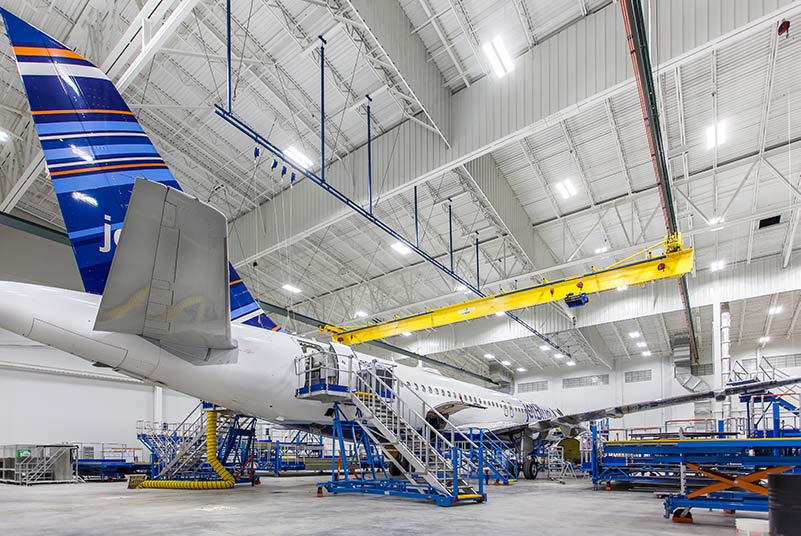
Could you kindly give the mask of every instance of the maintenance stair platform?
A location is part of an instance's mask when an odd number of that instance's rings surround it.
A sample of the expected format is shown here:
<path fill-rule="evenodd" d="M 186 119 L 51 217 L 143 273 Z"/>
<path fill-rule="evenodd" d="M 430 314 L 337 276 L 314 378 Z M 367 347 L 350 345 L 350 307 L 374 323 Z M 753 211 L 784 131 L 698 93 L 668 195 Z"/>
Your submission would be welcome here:
<path fill-rule="evenodd" d="M 471 474 L 483 475 L 485 460 L 483 447 L 467 437 L 462 437 L 477 454 L 473 457 L 455 445 L 456 430 L 443 415 L 395 377 L 394 366 L 376 361 L 360 361 L 347 347 L 335 348 L 332 342 L 332 350 L 304 354 L 296 359 L 296 371 L 299 381 L 295 397 L 333 405 L 334 455 L 332 459 L 332 481 L 319 484 L 333 494 L 351 492 L 424 499 L 445 506 L 466 502 L 483 502 L 488 499 L 483 490 L 483 481 L 479 480 L 476 488 L 469 480 Z M 451 432 L 450 438 L 431 425 L 425 417 L 435 418 Z"/>

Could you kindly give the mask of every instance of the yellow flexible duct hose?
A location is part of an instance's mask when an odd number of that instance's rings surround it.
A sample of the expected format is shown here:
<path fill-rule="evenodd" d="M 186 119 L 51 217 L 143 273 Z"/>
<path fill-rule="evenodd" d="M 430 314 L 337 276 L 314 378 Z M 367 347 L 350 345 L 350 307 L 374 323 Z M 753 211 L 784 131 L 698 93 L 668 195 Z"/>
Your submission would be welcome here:
<path fill-rule="evenodd" d="M 234 487 L 236 482 L 234 477 L 230 473 L 217 458 L 217 411 L 209 411 L 207 414 L 207 462 L 222 480 L 206 481 L 159 480 L 144 480 L 138 487 L 139 488 L 180 489 L 191 489 L 195 490 L 204 489 L 228 489 Z"/>

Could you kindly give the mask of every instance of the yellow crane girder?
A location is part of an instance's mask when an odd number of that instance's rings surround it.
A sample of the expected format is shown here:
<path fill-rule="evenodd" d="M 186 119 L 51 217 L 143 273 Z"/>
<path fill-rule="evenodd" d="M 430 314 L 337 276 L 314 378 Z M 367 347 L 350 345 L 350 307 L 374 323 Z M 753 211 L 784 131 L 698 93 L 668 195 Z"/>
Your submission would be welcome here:
<path fill-rule="evenodd" d="M 332 334 L 332 339 L 336 342 L 351 345 L 411 332 L 433 328 L 537 305 L 563 300 L 569 295 L 590 294 L 616 289 L 623 286 L 634 286 L 657 280 L 680 277 L 692 270 L 694 253 L 692 248 L 681 249 L 681 236 L 666 239 L 658 245 L 665 245 L 665 253 L 659 256 L 651 256 L 649 248 L 605 269 L 554 281 L 546 281 L 541 284 L 455 304 L 409 316 L 367 326 L 341 327 L 326 325 L 319 328 Z M 647 252 L 648 258 L 621 264 Z"/>

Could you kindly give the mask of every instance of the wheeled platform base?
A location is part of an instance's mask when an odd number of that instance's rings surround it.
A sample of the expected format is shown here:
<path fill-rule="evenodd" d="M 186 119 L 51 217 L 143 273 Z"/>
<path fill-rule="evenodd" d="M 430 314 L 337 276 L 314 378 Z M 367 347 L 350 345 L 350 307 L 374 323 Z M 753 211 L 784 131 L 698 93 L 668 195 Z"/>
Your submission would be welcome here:
<path fill-rule="evenodd" d="M 330 481 L 318 483 L 318 487 L 325 488 L 330 494 L 349 493 L 358 493 L 409 498 L 431 501 L 440 506 L 446 507 L 461 503 L 474 502 L 481 503 L 487 501 L 487 494 L 461 494 L 456 496 L 442 495 L 433 491 L 430 486 L 416 486 L 404 480 L 394 479 L 378 479 L 374 480 L 350 480 Z"/>

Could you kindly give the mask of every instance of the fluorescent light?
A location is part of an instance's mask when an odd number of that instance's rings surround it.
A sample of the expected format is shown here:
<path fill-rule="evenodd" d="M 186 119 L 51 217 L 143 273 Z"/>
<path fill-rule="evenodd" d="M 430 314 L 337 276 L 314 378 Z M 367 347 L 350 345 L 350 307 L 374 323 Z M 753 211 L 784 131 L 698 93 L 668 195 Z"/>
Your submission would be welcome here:
<path fill-rule="evenodd" d="M 566 179 L 556 184 L 556 189 L 557 191 L 563 199 L 568 199 L 576 195 L 577 191 L 570 180 Z"/>
<path fill-rule="evenodd" d="M 460 292 L 464 291 L 468 288 L 465 285 L 461 284 L 459 284 L 455 289 L 455 291 Z"/>
<path fill-rule="evenodd" d="M 97 208 L 98 204 L 97 199 L 87 194 L 78 191 L 74 191 L 71 195 L 73 199 L 89 204 Z"/>
<path fill-rule="evenodd" d="M 287 157 L 295 163 L 301 166 L 302 168 L 307 169 L 311 167 L 313 163 L 310 159 L 294 146 L 290 146 L 284 153 Z"/>
<path fill-rule="evenodd" d="M 539 348 L 542 351 L 550 351 L 551 349 L 551 347 L 547 345 L 540 345 Z"/>
<path fill-rule="evenodd" d="M 713 217 L 708 220 L 709 225 L 716 225 L 721 223 L 725 220 L 721 217 Z"/>
<path fill-rule="evenodd" d="M 281 287 L 285 290 L 289 292 L 294 293 L 296 294 L 301 292 L 301 289 L 298 288 L 290 284 L 285 284 Z"/>
<path fill-rule="evenodd" d="M 781 313 L 783 308 L 782 306 L 777 306 L 769 308 L 768 314 L 771 315 L 775 315 Z"/>
<path fill-rule="evenodd" d="M 639 338 L 642 335 L 637 331 L 632 331 L 634 332 L 629 332 L 628 335 L 630 338 L 635 339 Z"/>
<path fill-rule="evenodd" d="M 652 354 L 652 352 L 650 351 L 643 351 L 642 354 L 642 356 L 646 357 L 650 357 Z"/>
<path fill-rule="evenodd" d="M 483 45 L 482 48 L 494 71 L 497 77 L 500 78 L 513 71 L 515 67 L 513 62 L 500 36 L 496 36 L 492 41 Z"/>
<path fill-rule="evenodd" d="M 609 248 L 605 246 L 596 249 L 595 252 L 596 255 L 606 253 L 609 249 Z"/>
<path fill-rule="evenodd" d="M 405 337 L 409 337 L 412 336 L 412 333 L 407 331 L 405 331 L 400 334 Z"/>
<path fill-rule="evenodd" d="M 502 311 L 499 311 L 493 314 L 497 317 L 505 316 L 506 313 Z"/>
<path fill-rule="evenodd" d="M 759 338 L 759 343 L 764 344 L 770 341 L 770 337 L 768 336 L 764 336 Z"/>
<path fill-rule="evenodd" d="M 556 353 L 552 356 L 556 359 L 561 359 L 565 356 L 561 353 Z"/>
<path fill-rule="evenodd" d="M 616 288 L 617 291 L 620 292 L 624 291 L 628 289 L 628 286 L 626 285 L 621 285 Z"/>
<path fill-rule="evenodd" d="M 507 360 L 504 360 L 499 363 L 504 366 L 510 366 L 511 364 L 511 362 Z"/>
<path fill-rule="evenodd" d="M 643 348 L 647 347 L 647 343 L 643 341 L 639 341 L 641 342 L 637 342 L 636 345 L 638 347 Z"/>
<path fill-rule="evenodd" d="M 495 357 L 494 355 L 489 353 L 485 353 L 484 356 L 484 358 L 489 359 L 494 359 Z"/>
<path fill-rule="evenodd" d="M 356 317 L 360 318 L 364 318 L 368 317 L 368 313 L 365 312 L 360 310 L 357 310 L 355 313 Z"/>
<path fill-rule="evenodd" d="M 390 246 L 398 253 L 405 256 L 411 253 L 411 249 L 404 244 L 400 242 L 396 242 Z"/>
<path fill-rule="evenodd" d="M 519 367 L 515 369 L 517 370 L 515 371 L 520 372 L 525 372 L 527 369 L 523 367 Z"/>
<path fill-rule="evenodd" d="M 565 363 L 567 366 L 572 367 L 576 365 L 575 361 L 570 360 Z"/>
<path fill-rule="evenodd" d="M 716 260 L 711 263 L 709 267 L 710 271 L 719 271 L 725 268 L 725 261 L 723 260 Z"/>
<path fill-rule="evenodd" d="M 10 134 L 4 130 L 0 130 L 0 143 L 4 143 L 8 142 L 10 138 Z"/>
<path fill-rule="evenodd" d="M 719 146 L 726 142 L 726 126 L 724 121 L 720 121 L 715 125 L 709 125 L 706 130 L 706 135 L 707 149 L 711 149 L 717 146 Z"/>

